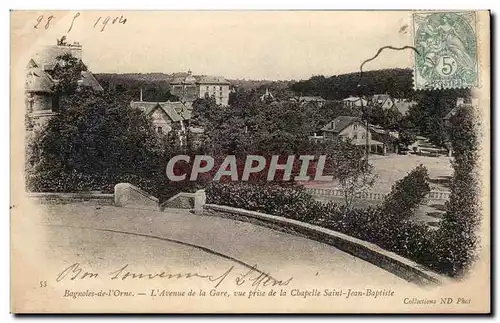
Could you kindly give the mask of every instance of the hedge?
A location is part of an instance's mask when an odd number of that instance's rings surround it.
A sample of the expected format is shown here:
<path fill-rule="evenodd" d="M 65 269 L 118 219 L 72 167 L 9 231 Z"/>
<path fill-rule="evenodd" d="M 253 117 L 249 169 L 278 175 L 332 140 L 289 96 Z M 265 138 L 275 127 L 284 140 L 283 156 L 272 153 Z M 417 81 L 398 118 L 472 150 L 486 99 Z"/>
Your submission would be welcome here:
<path fill-rule="evenodd" d="M 256 184 L 239 182 L 237 183 L 211 183 L 207 188 L 207 203 L 231 206 L 275 215 L 298 220 L 331 229 L 378 245 L 383 248 L 415 261 L 433 270 L 446 274 L 451 274 L 446 269 L 446 260 L 444 256 L 450 250 L 444 250 L 439 244 L 439 233 L 425 224 L 412 222 L 387 213 L 383 206 L 371 207 L 364 209 L 349 209 L 332 202 L 324 203 L 317 201 L 301 186 L 281 186 L 277 184 Z M 401 204 L 400 211 L 408 213 L 412 211 L 413 204 L 421 202 L 425 195 L 416 194 L 411 203 Z M 422 176 L 422 171 L 420 169 L 410 174 L 410 178 Z M 389 199 L 400 195 L 397 191 L 389 195 Z M 386 207 L 392 202 L 388 200 L 385 201 Z M 401 187 L 396 185 L 399 192 Z M 405 205 L 408 209 L 404 210 Z"/>

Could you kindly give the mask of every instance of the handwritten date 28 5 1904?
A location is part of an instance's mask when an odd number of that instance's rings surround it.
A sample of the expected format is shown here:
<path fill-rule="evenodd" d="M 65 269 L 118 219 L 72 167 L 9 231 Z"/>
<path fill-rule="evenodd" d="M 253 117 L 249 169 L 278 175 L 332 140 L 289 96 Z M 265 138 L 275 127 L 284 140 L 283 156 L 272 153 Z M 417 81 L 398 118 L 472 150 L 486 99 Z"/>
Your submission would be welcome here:
<path fill-rule="evenodd" d="M 120 24 L 124 24 L 127 22 L 127 18 L 122 15 L 118 16 L 105 16 L 107 17 L 100 16 L 94 20 L 93 28 L 100 29 L 100 32 L 103 32 L 108 25 Z M 36 22 L 33 27 L 36 29 L 44 28 L 45 29 L 49 29 L 53 20 L 56 19 L 56 16 L 50 15 L 46 17 L 44 15 L 40 15 L 36 18 Z M 68 27 L 67 34 L 71 31 L 77 20 L 80 16 L 80 12 L 77 12 L 73 17 L 69 26 Z"/>

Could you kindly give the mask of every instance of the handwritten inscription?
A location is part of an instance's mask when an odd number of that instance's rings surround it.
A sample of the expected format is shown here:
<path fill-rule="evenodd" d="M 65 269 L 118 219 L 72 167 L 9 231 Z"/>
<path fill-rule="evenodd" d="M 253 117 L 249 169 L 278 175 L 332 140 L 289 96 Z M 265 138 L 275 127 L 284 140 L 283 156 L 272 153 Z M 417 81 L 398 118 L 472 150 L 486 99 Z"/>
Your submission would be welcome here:
<path fill-rule="evenodd" d="M 38 29 L 41 24 L 43 24 L 44 21 L 46 21 L 44 27 L 46 29 L 48 29 L 50 26 L 51 21 L 55 18 L 53 15 L 48 16 L 46 20 L 44 20 L 44 15 L 39 15 L 36 20 L 36 24 L 34 26 L 35 29 Z"/>
<path fill-rule="evenodd" d="M 215 274 L 194 272 L 175 273 L 163 271 L 148 273 L 134 272 L 129 270 L 129 265 L 127 264 L 120 268 L 109 273 L 106 277 L 111 280 L 142 280 L 165 279 L 183 279 L 187 280 L 194 279 L 200 279 L 207 280 L 213 283 L 215 288 L 219 287 L 225 280 L 231 280 L 235 285 L 240 286 L 244 285 L 251 286 L 256 290 L 261 287 L 288 286 L 293 279 L 293 277 L 283 280 L 279 280 L 270 275 L 270 273 L 266 273 L 259 270 L 256 265 L 242 273 L 236 273 L 234 265 L 224 271 Z M 79 263 L 74 263 L 60 272 L 56 278 L 56 282 L 60 282 L 66 280 L 80 280 L 102 278 L 102 275 L 98 273 L 84 270 Z M 229 278 L 232 273 L 234 278 Z"/>
<path fill-rule="evenodd" d="M 128 19 L 122 15 L 119 16 L 100 16 L 95 19 L 93 24 L 93 28 L 98 29 L 101 33 L 105 30 L 107 26 L 111 25 L 120 24 L 125 25 Z M 45 17 L 45 15 L 39 15 L 36 19 L 35 23 L 33 26 L 34 29 L 48 29 L 51 27 L 51 23 L 57 16 L 52 15 Z M 68 25 L 67 33 L 71 32 L 79 17 L 82 15 L 78 11 L 73 17 L 69 26 Z"/>

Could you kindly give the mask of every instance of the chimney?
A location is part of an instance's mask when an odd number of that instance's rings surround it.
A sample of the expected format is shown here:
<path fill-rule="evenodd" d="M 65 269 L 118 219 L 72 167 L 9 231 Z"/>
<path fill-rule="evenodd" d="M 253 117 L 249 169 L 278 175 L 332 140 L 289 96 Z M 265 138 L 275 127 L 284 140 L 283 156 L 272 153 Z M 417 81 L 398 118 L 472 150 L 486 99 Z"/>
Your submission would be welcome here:
<path fill-rule="evenodd" d="M 140 88 L 140 102 L 144 101 L 143 100 L 143 95 L 142 88 Z"/>

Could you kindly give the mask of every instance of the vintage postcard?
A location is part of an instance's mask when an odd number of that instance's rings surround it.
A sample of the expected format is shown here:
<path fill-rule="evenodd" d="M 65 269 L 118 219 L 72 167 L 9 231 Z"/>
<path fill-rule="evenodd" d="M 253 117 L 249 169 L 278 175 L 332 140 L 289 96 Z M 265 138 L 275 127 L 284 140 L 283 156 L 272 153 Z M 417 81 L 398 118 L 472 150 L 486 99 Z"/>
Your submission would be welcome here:
<path fill-rule="evenodd" d="M 11 312 L 21 313 L 490 313 L 490 12 L 469 10 L 413 11 L 15 11 L 11 11 Z"/>

